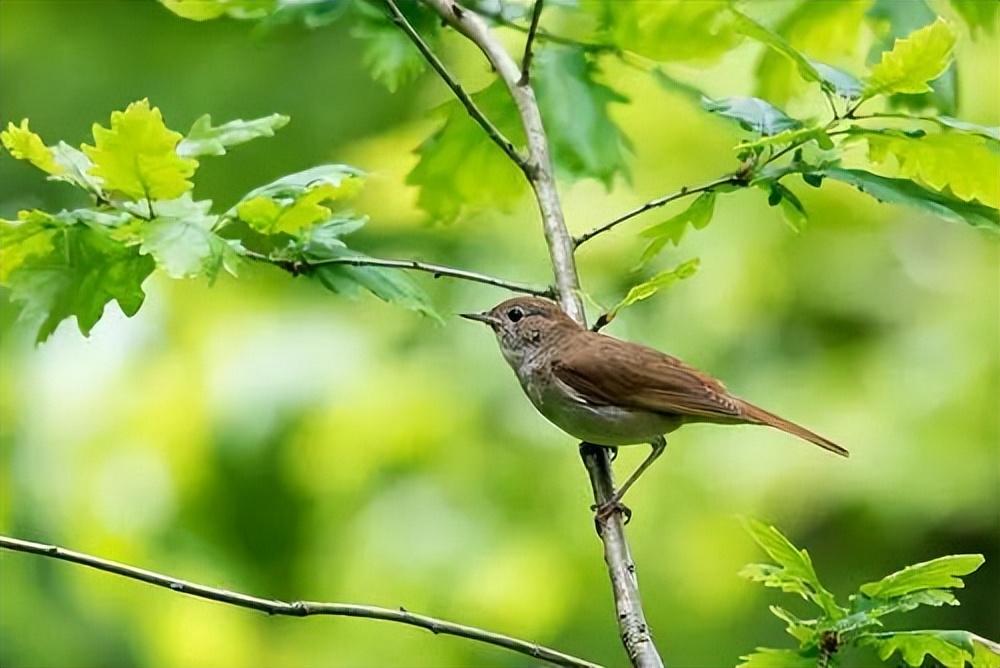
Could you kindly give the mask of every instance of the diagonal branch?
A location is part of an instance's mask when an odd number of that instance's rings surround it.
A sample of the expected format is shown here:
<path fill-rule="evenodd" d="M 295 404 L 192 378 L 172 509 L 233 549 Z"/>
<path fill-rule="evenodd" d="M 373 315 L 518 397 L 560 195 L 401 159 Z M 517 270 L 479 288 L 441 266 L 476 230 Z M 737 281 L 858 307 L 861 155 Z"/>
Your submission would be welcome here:
<path fill-rule="evenodd" d="M 612 229 L 621 224 L 641 214 L 687 196 L 703 192 L 707 192 L 724 185 L 740 185 L 742 181 L 739 176 L 734 174 L 723 177 L 697 187 L 690 188 L 686 186 L 675 192 L 649 201 L 577 237 L 573 241 L 576 248 L 593 238 Z"/>
<path fill-rule="evenodd" d="M 532 46 L 537 33 L 540 19 L 544 4 L 544 0 L 535 0 L 532 13 L 531 20 L 527 35 L 521 67 L 521 76 L 518 82 L 519 86 L 527 86 L 530 80 L 530 68 L 533 55 Z"/>
<path fill-rule="evenodd" d="M 433 274 L 434 278 L 446 277 L 489 285 L 520 293 L 550 298 L 554 296 L 553 288 L 543 288 L 519 282 L 511 281 L 476 272 L 459 269 L 442 265 L 410 260 L 376 258 L 362 255 L 332 258 L 311 262 L 303 262 L 276 258 L 246 249 L 238 251 L 241 255 L 255 261 L 273 265 L 295 275 L 307 273 L 313 267 L 334 264 L 353 266 L 368 266 L 417 271 Z"/>
<path fill-rule="evenodd" d="M 452 0 L 423 0 L 447 23 L 479 47 L 503 81 L 515 102 L 527 139 L 529 165 L 523 170 L 532 187 L 539 207 L 560 303 L 565 311 L 584 326 L 586 317 L 579 291 L 579 282 L 573 253 L 574 245 L 565 223 L 556 184 L 547 138 L 534 92 L 530 85 L 520 85 L 521 69 L 490 31 L 482 17 Z M 616 512 L 598 521 L 598 529 L 613 590 L 620 635 L 632 665 L 644 668 L 662 668 L 662 661 L 652 640 L 642 607 L 638 584 L 621 513 Z M 603 504 L 611 498 L 615 489 L 607 448 L 584 446 L 581 451 L 597 504 Z"/>
<path fill-rule="evenodd" d="M 197 584 L 155 572 L 50 545 L 0 536 L 0 548 L 63 560 L 169 589 L 172 591 L 231 605 L 265 612 L 270 615 L 301 617 L 316 615 L 347 616 L 397 622 L 425 629 L 433 633 L 457 636 L 515 651 L 556 665 L 580 668 L 600 668 L 597 664 L 529 642 L 492 632 L 409 612 L 402 607 L 397 610 L 364 605 L 302 601 L 289 602 L 252 596 L 224 589 Z"/>
<path fill-rule="evenodd" d="M 437 57 L 401 11 L 393 0 L 384 0 L 391 21 L 395 24 L 410 38 L 429 64 L 439 75 L 472 117 L 483 129 L 486 133 L 507 155 L 514 162 L 523 168 L 525 164 L 525 160 L 513 144 L 485 115 Z"/>

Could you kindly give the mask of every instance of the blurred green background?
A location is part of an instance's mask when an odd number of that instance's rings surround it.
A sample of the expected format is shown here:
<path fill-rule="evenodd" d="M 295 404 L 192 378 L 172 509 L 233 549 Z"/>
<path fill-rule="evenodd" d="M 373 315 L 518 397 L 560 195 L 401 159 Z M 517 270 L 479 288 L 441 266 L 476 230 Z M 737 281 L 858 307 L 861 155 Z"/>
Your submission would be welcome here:
<path fill-rule="evenodd" d="M 49 342 L 36 349 L 5 298 L 0 309 L 0 529 L 4 534 L 58 544 L 201 582 L 266 596 L 396 606 L 520 636 L 610 665 L 624 664 L 601 549 L 591 522 L 589 487 L 573 442 L 533 412 L 486 330 L 448 316 L 445 326 L 367 297 L 352 302 L 269 268 L 247 266 L 239 279 L 223 278 L 214 286 L 153 276 L 146 305 L 135 319 L 110 312 L 87 340 L 67 321 Z M 988 563 L 970 579 L 960 608 L 919 611 L 914 627 L 961 628 L 1000 637 L 1000 335 L 1000 245 L 995 237 L 867 200 L 844 186 L 803 193 L 813 221 L 801 236 L 791 233 L 757 191 L 720 196 L 714 223 L 668 254 L 666 264 L 700 256 L 700 274 L 619 317 L 608 331 L 669 351 L 724 379 L 733 391 L 830 436 L 853 451 L 846 462 L 767 429 L 692 426 L 673 436 L 667 454 L 629 496 L 635 517 L 629 529 L 649 621 L 669 666 L 727 666 L 756 645 L 789 645 L 766 603 L 782 598 L 735 576 L 742 564 L 761 558 L 735 518 L 745 514 L 773 522 L 811 553 L 821 576 L 841 595 L 900 566 L 947 553 L 982 552 Z M 185 22 L 150 2 L 4 0 L 0 5 L 0 119 L 28 118 L 49 143 L 88 141 L 90 124 L 144 96 L 162 109 L 168 125 L 182 131 L 206 111 L 218 121 L 285 112 L 293 121 L 276 135 L 201 164 L 197 195 L 227 205 L 256 184 L 324 162 L 349 162 L 374 173 L 358 206 L 373 218 L 354 245 L 373 254 L 420 258 L 543 283 L 550 278 L 537 215 L 531 204 L 447 226 L 428 225 L 403 180 L 447 90 L 430 75 L 393 96 L 371 81 L 358 62 L 357 43 L 342 26 L 313 31 L 288 26 L 262 35 L 243 22 Z M 396 625 L 342 618 L 282 619 L 202 601 L 74 566 L 6 551 L 0 554 L 0 664 L 6 668 L 336 666 L 522 666 L 521 655 Z M 611 191 L 587 182 L 563 190 L 569 226 L 579 233 L 649 198 L 732 170 L 735 131 L 633 71 L 609 65 L 604 74 L 633 100 L 614 111 L 634 144 L 633 181 Z M 995 126 L 1000 120 L 996 32 L 959 45 L 961 118 Z M 639 249 L 638 222 L 581 249 L 580 268 L 587 291 L 606 304 L 621 296 Z M 79 203 L 72 188 L 44 182 L 30 165 L 0 158 L 0 216 Z M 751 94 L 755 47 L 743 47 L 707 72 L 690 70 L 712 95 Z M 419 277 L 444 313 L 487 308 L 507 295 L 493 288 Z M 473 53 L 448 43 L 468 80 L 484 82 L 490 73 Z M 647 452 L 624 449 L 616 465 L 621 476 Z"/>

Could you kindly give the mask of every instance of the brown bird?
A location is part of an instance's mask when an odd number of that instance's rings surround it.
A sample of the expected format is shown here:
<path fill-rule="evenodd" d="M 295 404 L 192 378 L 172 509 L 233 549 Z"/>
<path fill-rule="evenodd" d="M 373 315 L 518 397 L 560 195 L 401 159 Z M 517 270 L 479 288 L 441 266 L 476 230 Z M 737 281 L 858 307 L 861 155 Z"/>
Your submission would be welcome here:
<path fill-rule="evenodd" d="M 621 340 L 583 328 L 552 301 L 535 297 L 517 297 L 503 302 L 486 312 L 460 315 L 489 325 L 494 331 L 505 359 L 515 372 L 525 393 L 542 415 L 565 432 L 584 442 L 611 447 L 649 442 L 653 450 L 604 507 L 596 509 L 601 515 L 623 508 L 619 503 L 626 492 L 666 448 L 665 435 L 688 423 L 747 424 L 772 426 L 846 458 L 848 451 L 824 437 L 730 394 L 721 382 L 671 356 L 645 346 Z"/>

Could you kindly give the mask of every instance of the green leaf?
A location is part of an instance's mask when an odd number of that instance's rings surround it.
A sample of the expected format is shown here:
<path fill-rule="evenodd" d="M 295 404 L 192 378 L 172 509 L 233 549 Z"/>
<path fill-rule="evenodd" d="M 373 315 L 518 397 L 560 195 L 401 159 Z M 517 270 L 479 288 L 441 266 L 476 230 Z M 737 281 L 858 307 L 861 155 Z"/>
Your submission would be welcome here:
<path fill-rule="evenodd" d="M 737 668 L 817 668 L 817 655 L 805 656 L 794 650 L 784 649 L 758 648 L 754 653 L 740 657 L 741 663 L 737 664 Z"/>
<path fill-rule="evenodd" d="M 658 61 L 684 61 L 707 62 L 716 60 L 741 42 L 741 35 L 735 30 L 734 17 L 729 10 L 730 0 L 658 0 L 654 2 L 623 2 L 619 0 L 601 0 L 597 2 L 580 3 L 583 9 L 597 15 L 603 31 L 602 40 Z"/>
<path fill-rule="evenodd" d="M 750 564 L 741 571 L 741 576 L 760 582 L 769 587 L 777 587 L 789 593 L 796 593 L 820 607 L 831 618 L 835 620 L 845 616 L 846 611 L 836 604 L 834 597 L 822 584 L 819 580 L 807 551 L 803 549 L 799 549 L 774 527 L 749 518 L 744 521 L 744 527 L 754 540 L 771 558 L 778 566 Z"/>
<path fill-rule="evenodd" d="M 115 299 L 125 314 L 130 317 L 137 312 L 145 298 L 141 285 L 155 267 L 151 257 L 140 254 L 137 248 L 125 246 L 110 239 L 102 232 L 81 224 L 68 226 L 52 237 L 52 248 L 47 254 L 34 256 L 10 273 L 8 280 L 11 290 L 11 300 L 23 303 L 20 318 L 37 329 L 36 341 L 41 342 L 48 338 L 62 320 L 75 316 L 81 333 L 87 335 L 103 314 L 105 304 Z"/>
<path fill-rule="evenodd" d="M 651 240 L 641 256 L 637 269 L 642 267 L 659 254 L 668 243 L 677 246 L 689 225 L 699 230 L 704 228 L 711 220 L 714 210 L 716 194 L 713 190 L 701 194 L 684 210 L 667 220 L 652 226 L 642 231 L 639 235 Z"/>
<path fill-rule="evenodd" d="M 5 131 L 0 132 L 0 141 L 13 157 L 20 160 L 26 160 L 36 167 L 51 175 L 59 175 L 65 170 L 56 160 L 53 151 L 45 145 L 40 136 L 30 130 L 28 119 L 23 119 L 18 127 L 10 121 Z"/>
<path fill-rule="evenodd" d="M 437 321 L 442 322 L 426 294 L 403 270 L 370 266 L 354 266 L 336 261 L 364 260 L 368 256 L 348 248 L 340 238 L 357 229 L 357 221 L 334 221 L 313 229 L 309 235 L 293 249 L 310 265 L 309 274 L 317 279 L 330 291 L 354 297 L 362 287 L 384 301 L 395 304 L 431 317 Z"/>
<path fill-rule="evenodd" d="M 865 81 L 864 98 L 882 94 L 905 93 L 923 93 L 931 90 L 929 82 L 941 76 L 949 66 L 956 39 L 954 31 L 944 19 L 938 18 L 935 22 L 912 33 L 906 38 L 897 39 L 891 51 L 884 52 L 880 61 L 870 72 Z"/>
<path fill-rule="evenodd" d="M 524 177 L 520 170 L 497 145 L 484 135 L 482 129 L 457 101 L 446 103 L 447 117 L 444 125 L 417 149 L 419 161 L 407 177 L 406 182 L 419 188 L 418 203 L 434 220 L 451 222 L 465 211 L 478 211 L 497 208 L 506 210 L 527 191 Z M 506 137 L 516 144 L 523 142 L 523 133 L 517 112 L 507 90 L 500 81 L 496 81 L 485 89 L 472 96 L 478 106 Z"/>
<path fill-rule="evenodd" d="M 825 129 L 821 127 L 811 126 L 791 129 L 769 136 L 762 137 L 754 140 L 740 143 L 734 148 L 738 150 L 753 149 L 768 146 L 777 146 L 789 144 L 803 145 L 810 141 L 816 141 L 820 148 L 828 150 L 834 147 L 833 143 Z"/>
<path fill-rule="evenodd" d="M 94 123 L 93 130 L 95 146 L 83 146 L 84 153 L 95 163 L 89 173 L 101 178 L 105 189 L 121 193 L 132 199 L 175 199 L 192 188 L 191 177 L 198 165 L 197 160 L 181 158 L 175 149 L 183 136 L 167 129 L 158 108 L 151 108 L 146 99 L 131 104 L 124 112 L 114 112 L 111 117 L 111 130 Z"/>
<path fill-rule="evenodd" d="M 342 164 L 325 164 L 285 176 L 263 186 L 256 188 L 243 197 L 243 201 L 259 197 L 282 198 L 297 197 L 312 188 L 322 185 L 329 185 L 339 188 L 344 188 L 345 194 L 361 185 L 360 181 L 366 176 L 364 172 L 351 166 Z"/>
<path fill-rule="evenodd" d="M 861 592 L 870 598 L 892 598 L 927 589 L 956 588 L 964 588 L 964 583 L 959 576 L 967 575 L 978 569 L 985 561 L 981 554 L 964 554 L 947 556 L 908 566 L 883 578 L 879 581 L 865 584 L 860 587 Z"/>
<path fill-rule="evenodd" d="M 869 159 L 874 163 L 891 170 L 890 176 L 902 176 L 938 191 L 947 189 L 961 200 L 976 200 L 993 207 L 1000 207 L 1000 153 L 991 140 L 979 135 L 956 132 L 948 132 L 916 136 L 892 129 L 875 130 L 851 128 L 852 138 L 861 138 L 867 142 Z"/>
<path fill-rule="evenodd" d="M 809 58 L 835 62 L 848 59 L 853 53 L 858 43 L 866 8 L 866 2 L 822 2 L 809 1 L 800 3 L 774 28 L 777 35 L 793 53 L 808 56 L 807 60 L 828 90 L 837 90 L 837 74 L 828 71 Z M 804 78 L 800 73 L 800 62 L 798 58 L 773 47 L 764 52 L 756 68 L 759 96 L 776 104 L 784 104 L 792 97 L 805 89 L 804 82 L 813 81 L 811 71 Z"/>
<path fill-rule="evenodd" d="M 851 609 L 862 612 L 872 617 L 880 617 L 899 612 L 906 612 L 923 605 L 938 607 L 945 605 L 958 606 L 959 602 L 951 591 L 941 589 L 928 589 L 888 599 L 884 598 L 870 598 L 862 594 L 851 595 Z"/>
<path fill-rule="evenodd" d="M 858 638 L 859 644 L 874 647 L 880 659 L 886 662 L 896 651 L 907 665 L 918 668 L 923 665 L 927 654 L 933 657 L 945 668 L 964 668 L 967 661 L 972 662 L 974 649 L 971 633 L 963 631 L 950 631 L 929 630 L 921 631 L 892 632 L 865 634 Z"/>
<path fill-rule="evenodd" d="M 237 119 L 218 126 L 211 126 L 211 115 L 205 114 L 196 120 L 186 136 L 177 147 L 177 154 L 183 157 L 195 157 L 205 155 L 224 155 L 227 147 L 247 142 L 256 138 L 274 136 L 274 131 L 286 125 L 290 120 L 288 116 L 276 114 L 247 121 Z"/>
<path fill-rule="evenodd" d="M 770 30 L 734 8 L 732 12 L 735 18 L 735 29 L 739 32 L 762 43 L 770 49 L 789 60 L 795 67 L 800 77 L 807 82 L 821 82 L 822 80 L 818 72 L 809 60 L 793 47 L 780 35 Z"/>
<path fill-rule="evenodd" d="M 1000 668 L 1000 651 L 997 643 L 985 644 L 981 638 L 973 637 L 974 650 L 972 663 L 974 668 Z"/>
<path fill-rule="evenodd" d="M 951 0 L 951 4 L 968 26 L 974 40 L 978 35 L 980 31 L 989 34 L 995 33 L 1000 19 L 1000 3 L 995 0 Z"/>
<path fill-rule="evenodd" d="M 1000 142 L 1000 127 L 994 126 L 993 127 L 980 125 L 964 121 L 944 115 L 933 117 L 934 121 L 947 127 L 979 135 Z"/>
<path fill-rule="evenodd" d="M 544 120 L 556 167 L 560 174 L 571 179 L 593 177 L 610 187 L 616 174 L 628 175 L 626 154 L 631 144 L 608 113 L 611 103 L 626 103 L 628 99 L 594 79 L 595 67 L 580 49 L 549 46 L 539 52 L 534 62 L 535 72 L 535 84 L 540 110 Z"/>
<path fill-rule="evenodd" d="M 813 172 L 850 184 L 861 191 L 883 202 L 909 205 L 926 211 L 944 219 L 955 222 L 964 222 L 974 226 L 1000 231 L 1000 213 L 997 209 L 975 202 L 966 202 L 943 193 L 927 189 L 909 180 L 883 177 L 863 170 L 834 167 L 826 167 Z"/>
<path fill-rule="evenodd" d="M 384 11 L 372 11 L 365 4 L 358 4 L 359 17 L 350 34 L 363 41 L 364 47 L 361 56 L 362 62 L 374 79 L 393 92 L 403 85 L 413 81 L 426 70 L 427 64 L 425 59 L 403 30 L 387 20 Z M 440 23 L 433 12 L 426 10 L 419 2 L 399 3 L 399 8 L 412 26 L 432 48 L 437 41 Z"/>
<path fill-rule="evenodd" d="M 643 282 L 632 287 L 623 299 L 614 306 L 609 312 L 602 316 L 602 325 L 609 323 L 617 316 L 620 311 L 640 301 L 650 298 L 663 289 L 679 281 L 693 276 L 697 271 L 700 263 L 699 259 L 695 258 L 686 261 L 669 270 L 664 271 Z"/>
<path fill-rule="evenodd" d="M 211 201 L 193 201 L 188 193 L 178 200 L 158 202 L 156 206 L 156 219 L 137 225 L 137 234 L 141 244 L 141 252 L 151 254 L 168 275 L 174 278 L 182 278 L 204 275 L 213 281 L 223 266 L 233 274 L 239 258 L 230 244 L 212 231 L 218 222 L 218 216 L 210 214 Z"/>
<path fill-rule="evenodd" d="M 774 135 L 784 131 L 803 127 L 801 122 L 788 116 L 782 111 L 764 100 L 753 97 L 732 97 L 715 100 L 705 97 L 702 101 L 702 107 L 708 111 L 738 122 L 745 129 L 763 135 Z"/>
<path fill-rule="evenodd" d="M 800 642 L 801 647 L 807 646 L 815 642 L 817 637 L 817 629 L 816 631 L 817 620 L 813 619 L 807 620 L 800 619 L 787 610 L 779 606 L 772 605 L 768 608 L 775 616 L 786 623 L 786 631 Z"/>
<path fill-rule="evenodd" d="M 327 205 L 351 197 L 358 190 L 360 179 L 346 180 L 337 187 L 328 183 L 321 183 L 302 191 L 297 197 L 274 199 L 264 196 L 257 196 L 239 203 L 236 208 L 237 216 L 256 230 L 265 234 L 283 233 L 295 235 L 333 217 L 333 212 Z"/>
<path fill-rule="evenodd" d="M 863 83 L 853 75 L 841 69 L 819 62 L 813 61 L 813 64 L 825 84 L 840 97 L 851 100 L 857 99 L 861 97 L 863 93 Z"/>
<path fill-rule="evenodd" d="M 263 18 L 275 10 L 277 0 L 159 0 L 167 9 L 181 17 L 197 21 L 211 20 L 223 16 L 240 19 L 252 19 Z"/>
<path fill-rule="evenodd" d="M 791 229 L 798 233 L 804 229 L 808 220 L 807 212 L 799 199 L 790 189 L 778 182 L 771 182 L 769 193 L 769 203 L 780 206 L 783 217 Z"/>

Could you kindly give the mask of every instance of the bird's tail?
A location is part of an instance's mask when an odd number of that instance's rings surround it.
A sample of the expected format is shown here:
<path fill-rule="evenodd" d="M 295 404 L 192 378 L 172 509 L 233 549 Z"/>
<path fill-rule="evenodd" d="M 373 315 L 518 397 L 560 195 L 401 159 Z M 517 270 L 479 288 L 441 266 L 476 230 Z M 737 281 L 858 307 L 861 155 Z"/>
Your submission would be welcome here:
<path fill-rule="evenodd" d="M 829 440 L 803 427 L 747 402 L 741 401 L 744 416 L 750 423 L 770 426 L 810 442 L 829 451 L 845 457 L 849 457 L 849 452 L 844 448 Z"/>

